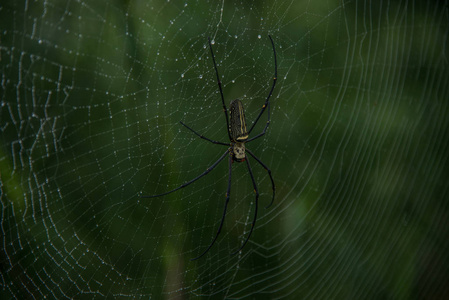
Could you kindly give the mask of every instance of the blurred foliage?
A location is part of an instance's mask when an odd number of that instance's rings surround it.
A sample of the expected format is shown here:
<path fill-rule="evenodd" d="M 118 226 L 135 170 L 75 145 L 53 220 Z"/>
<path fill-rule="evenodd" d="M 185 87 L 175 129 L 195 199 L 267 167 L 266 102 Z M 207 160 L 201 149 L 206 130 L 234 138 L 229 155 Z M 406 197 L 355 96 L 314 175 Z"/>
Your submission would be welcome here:
<path fill-rule="evenodd" d="M 159 297 L 172 298 L 193 296 L 279 298 L 448 298 L 448 170 L 447 165 L 449 76 L 447 55 L 448 25 L 447 2 L 381 1 L 370 3 L 359 1 L 194 2 L 156 1 L 52 1 L 6 1 L 0 5 L 0 63 L 2 74 L 0 117 L 0 187 L 2 240 L 0 294 L 2 298 Z M 271 197 L 270 181 L 264 170 L 252 159 L 252 167 L 261 192 L 259 218 L 251 240 L 240 255 L 229 256 L 247 236 L 255 204 L 251 183 L 244 164 L 233 164 L 231 202 L 224 229 L 211 251 L 201 260 L 190 262 L 210 244 L 221 218 L 227 182 L 227 163 L 223 162 L 211 174 L 179 192 L 149 201 L 139 198 L 139 194 L 157 194 L 173 188 L 205 171 L 226 149 L 198 139 L 179 124 L 181 120 L 211 139 L 226 141 L 226 128 L 206 37 L 211 36 L 227 103 L 238 97 L 244 101 L 248 122 L 255 119 L 268 93 L 273 75 L 273 56 L 268 34 L 275 40 L 279 66 L 278 83 L 271 102 L 272 122 L 266 136 L 247 145 L 271 169 L 278 187 L 274 206 L 264 209 Z M 262 131 L 266 118 L 265 114 L 253 132 Z"/>

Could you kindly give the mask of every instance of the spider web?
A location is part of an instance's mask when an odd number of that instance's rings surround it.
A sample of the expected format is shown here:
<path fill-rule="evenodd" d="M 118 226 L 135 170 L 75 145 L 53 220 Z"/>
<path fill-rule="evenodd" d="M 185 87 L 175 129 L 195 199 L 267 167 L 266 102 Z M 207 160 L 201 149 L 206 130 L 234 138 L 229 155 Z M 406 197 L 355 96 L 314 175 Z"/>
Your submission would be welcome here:
<path fill-rule="evenodd" d="M 226 298 L 384 298 L 449 298 L 448 277 L 448 133 L 449 114 L 448 27 L 448 1 L 185 1 L 47 1 L 4 1 L 0 4 L 1 94 L 0 102 L 1 298 L 77 298 L 81 297 L 184 298 L 191 296 Z M 246 164 L 233 163 L 230 203 L 222 232 L 212 249 L 198 261 L 189 261 L 203 252 L 214 238 L 223 213 L 228 177 L 227 159 L 205 177 L 181 191 L 159 198 L 143 199 L 138 196 L 163 193 L 203 173 L 227 148 L 200 139 L 179 124 L 180 120 L 211 139 L 227 142 L 226 126 L 206 38 L 211 37 L 227 103 L 238 97 L 244 103 L 248 125 L 255 119 L 271 88 L 274 67 L 273 54 L 268 36 L 273 36 L 278 58 L 278 82 L 271 101 L 271 124 L 266 135 L 246 146 L 271 169 L 278 190 L 272 207 L 265 209 L 272 197 L 269 175 L 254 159 L 249 159 L 260 193 L 257 224 L 250 240 L 241 253 L 231 256 L 245 241 L 254 216 L 255 198 Z M 267 119 L 264 113 L 251 135 L 260 134 Z"/>

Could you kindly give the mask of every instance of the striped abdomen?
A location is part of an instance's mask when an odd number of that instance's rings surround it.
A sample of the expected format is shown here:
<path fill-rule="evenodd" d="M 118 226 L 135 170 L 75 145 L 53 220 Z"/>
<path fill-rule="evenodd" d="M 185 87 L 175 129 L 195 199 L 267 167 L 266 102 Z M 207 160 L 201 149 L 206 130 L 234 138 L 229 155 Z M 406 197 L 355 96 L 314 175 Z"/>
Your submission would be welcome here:
<path fill-rule="evenodd" d="M 230 103 L 230 126 L 229 130 L 232 142 L 241 142 L 247 140 L 248 136 L 245 117 L 244 110 L 242 102 L 238 98 Z"/>

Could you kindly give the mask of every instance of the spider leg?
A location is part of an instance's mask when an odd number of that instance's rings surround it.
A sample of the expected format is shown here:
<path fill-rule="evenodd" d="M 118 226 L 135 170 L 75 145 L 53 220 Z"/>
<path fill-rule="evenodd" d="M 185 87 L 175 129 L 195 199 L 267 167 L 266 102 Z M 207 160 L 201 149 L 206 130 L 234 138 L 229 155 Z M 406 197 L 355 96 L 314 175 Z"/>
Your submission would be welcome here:
<path fill-rule="evenodd" d="M 267 104 L 267 109 L 268 119 L 264 128 L 262 132 L 262 133 L 259 134 L 247 140 L 246 143 L 247 143 L 256 139 L 264 135 L 265 134 L 268 127 L 270 123 L 270 103 Z"/>
<path fill-rule="evenodd" d="M 256 182 L 255 181 L 249 161 L 247 155 L 245 161 L 246 161 L 249 173 L 250 174 L 253 185 L 254 190 L 256 197 L 255 202 L 255 206 L 254 217 L 252 222 L 250 231 L 246 239 L 241 247 L 236 251 L 230 254 L 233 255 L 234 255 L 242 250 L 248 241 L 252 233 L 257 219 L 258 203 L 259 194 Z"/>
<path fill-rule="evenodd" d="M 195 178 L 170 191 L 160 194 L 155 195 L 143 196 L 142 195 L 139 197 L 144 198 L 152 198 L 166 195 L 176 191 L 183 188 L 187 186 L 206 175 L 218 165 L 225 157 L 229 152 L 229 148 L 215 163 L 208 168 L 201 174 Z"/>
<path fill-rule="evenodd" d="M 212 48 L 210 37 L 208 37 L 208 40 L 212 58 L 213 60 L 214 67 L 219 88 L 219 91 L 221 96 L 223 108 L 224 115 L 225 113 L 227 127 L 226 127 L 228 134 L 229 139 L 231 140 L 231 138 L 229 130 L 229 119 L 227 109 L 225 103 L 224 97 L 222 89 L 221 80 L 220 80 L 218 71 L 216 63 L 214 54 Z"/>
<path fill-rule="evenodd" d="M 277 76 L 277 61 L 275 48 L 273 40 L 269 34 L 268 36 L 270 39 L 272 46 L 274 55 L 274 59 L 275 69 L 273 80 L 273 84 L 270 91 L 268 96 L 258 116 L 254 122 L 253 123 L 248 133 L 249 135 L 257 123 L 259 119 L 267 107 L 270 98 L 273 92 L 274 88 L 276 84 Z M 268 127 L 268 125 L 265 126 Z"/>
<path fill-rule="evenodd" d="M 180 123 L 195 134 L 196 135 L 202 139 L 206 140 L 215 144 L 223 145 L 227 146 L 231 145 L 229 143 L 225 143 L 217 141 L 212 140 L 198 133 L 194 130 L 185 124 L 181 121 Z"/>
<path fill-rule="evenodd" d="M 248 149 L 246 149 L 246 153 L 247 152 L 267 171 L 271 181 L 272 185 L 272 190 L 273 192 L 272 199 L 269 205 L 264 208 L 269 208 L 273 203 L 275 197 L 275 193 L 276 189 L 274 181 L 271 174 L 271 170 L 258 158 Z"/>
<path fill-rule="evenodd" d="M 232 160 L 231 156 L 230 155 L 229 158 L 229 171 L 228 182 L 228 186 L 226 194 L 225 206 L 224 209 L 222 219 L 215 237 L 211 243 L 205 251 L 197 257 L 190 260 L 192 261 L 196 260 L 200 258 L 206 254 L 211 248 L 213 246 L 219 235 L 223 226 L 225 218 L 230 197 L 231 181 Z"/>

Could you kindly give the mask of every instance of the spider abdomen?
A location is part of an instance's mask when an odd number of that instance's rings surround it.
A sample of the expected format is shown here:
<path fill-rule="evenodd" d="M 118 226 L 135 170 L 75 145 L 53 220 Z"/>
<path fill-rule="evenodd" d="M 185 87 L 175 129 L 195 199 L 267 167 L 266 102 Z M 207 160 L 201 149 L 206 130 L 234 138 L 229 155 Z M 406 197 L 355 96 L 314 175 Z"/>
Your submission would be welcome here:
<path fill-rule="evenodd" d="M 246 126 L 246 122 L 243 105 L 239 99 L 234 99 L 230 104 L 230 122 L 229 129 L 230 135 L 232 142 L 243 142 L 248 139 L 248 135 Z"/>

